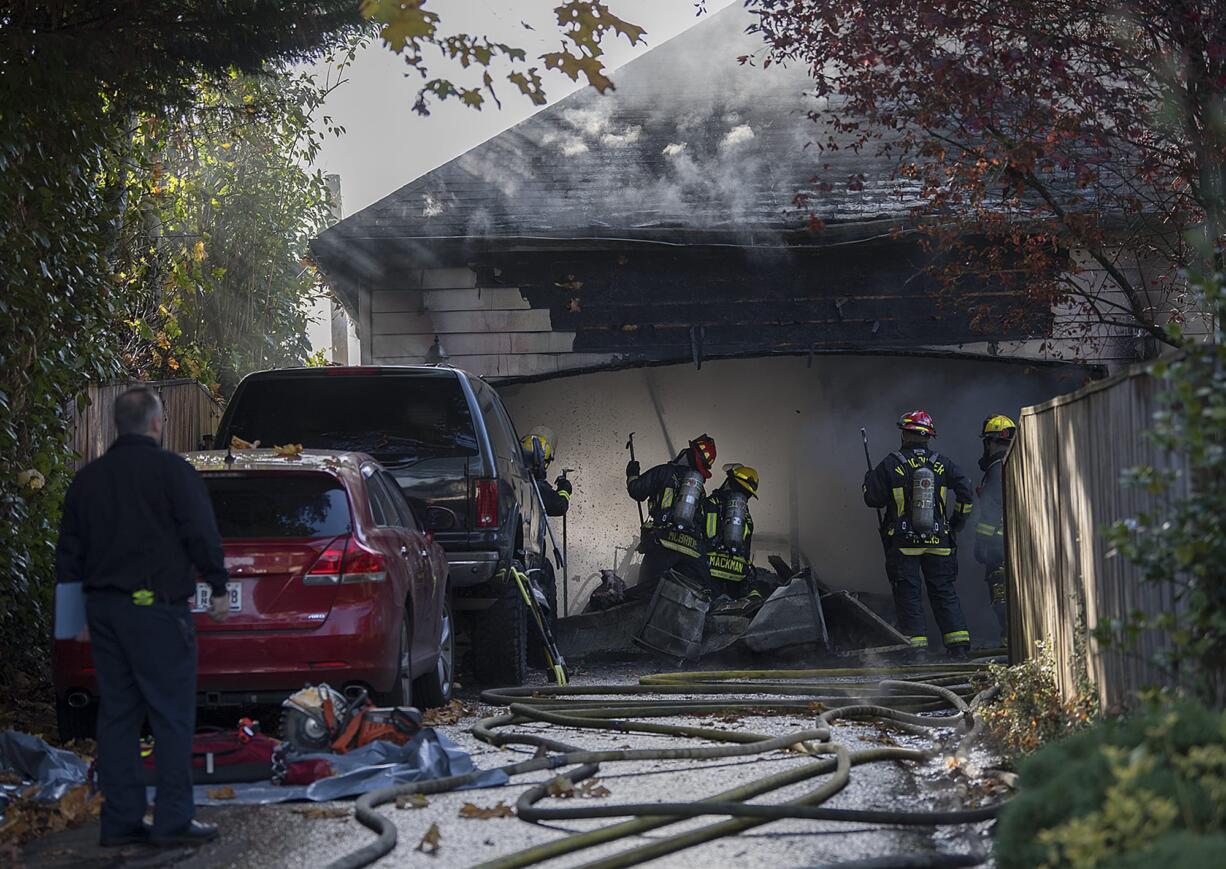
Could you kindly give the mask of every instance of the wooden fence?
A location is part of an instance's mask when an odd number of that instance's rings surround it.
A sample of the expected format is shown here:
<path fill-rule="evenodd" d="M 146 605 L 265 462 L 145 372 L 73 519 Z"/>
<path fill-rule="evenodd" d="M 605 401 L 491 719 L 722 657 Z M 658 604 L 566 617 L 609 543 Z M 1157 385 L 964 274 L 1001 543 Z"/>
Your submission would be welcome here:
<path fill-rule="evenodd" d="M 1147 631 L 1132 650 L 1101 646 L 1086 632 L 1105 620 L 1125 618 L 1139 610 L 1152 614 L 1171 611 L 1175 604 L 1170 588 L 1143 583 L 1137 571 L 1121 557 L 1110 556 L 1104 531 L 1108 526 L 1154 507 L 1154 497 L 1135 487 L 1120 485 L 1121 473 L 1136 465 L 1168 466 L 1170 460 L 1144 434 L 1158 408 L 1158 384 L 1142 366 L 1021 412 L 1017 437 L 1005 466 L 1005 504 L 1010 583 L 1010 642 L 1013 661 L 1036 656 L 1040 641 L 1054 650 L 1058 683 L 1067 699 L 1088 681 L 1095 686 L 1104 710 L 1128 705 L 1137 689 L 1170 679 L 1150 662 L 1165 640 L 1159 632 Z"/>
<path fill-rule="evenodd" d="M 117 436 L 113 414 L 114 399 L 125 390 L 135 386 L 146 386 L 156 391 L 162 400 L 166 416 L 163 433 L 163 447 L 178 453 L 198 448 L 202 435 L 216 431 L 222 412 L 221 404 L 198 382 L 187 378 L 167 381 L 122 383 L 89 386 L 87 395 L 89 403 L 82 412 L 74 409 L 75 434 L 74 449 L 81 457 L 77 467 L 103 454 Z"/>

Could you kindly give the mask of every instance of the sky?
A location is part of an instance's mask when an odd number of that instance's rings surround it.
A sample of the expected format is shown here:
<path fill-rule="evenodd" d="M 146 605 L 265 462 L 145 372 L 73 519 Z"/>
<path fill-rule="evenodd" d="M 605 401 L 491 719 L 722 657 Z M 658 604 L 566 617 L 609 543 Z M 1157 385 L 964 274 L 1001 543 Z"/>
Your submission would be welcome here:
<path fill-rule="evenodd" d="M 341 178 L 342 217 L 351 215 L 540 110 L 508 82 L 496 87 L 502 109 L 490 101 L 478 112 L 453 100 L 434 104 L 430 116 L 419 116 L 411 110 L 421 80 L 401 59 L 376 39 L 360 51 L 320 111 L 346 130 L 340 137 L 326 137 L 315 167 Z M 561 39 L 552 10 L 560 0 L 442 0 L 431 7 L 441 13 L 443 31 L 479 34 L 524 49 L 530 58 L 558 48 Z M 698 22 L 694 0 L 606 0 L 612 14 L 646 29 L 645 39 L 633 47 L 622 37 L 608 38 L 604 44 L 606 68 L 612 71 Z M 313 306 L 309 336 L 313 351 L 330 347 L 329 303 L 322 299 Z M 430 75 L 451 78 L 458 84 L 480 80 L 454 62 L 428 55 Z M 558 72 L 542 73 L 549 104 L 559 100 L 581 87 Z M 321 62 L 312 68 L 319 81 L 332 82 L 337 72 Z M 712 14 L 739 0 L 705 0 L 706 14 Z M 350 353 L 355 354 L 356 340 L 351 333 Z"/>
<path fill-rule="evenodd" d="M 347 130 L 341 138 L 328 138 L 316 165 L 324 171 L 341 175 L 343 213 L 347 217 L 539 110 L 507 82 L 496 88 L 503 106 L 499 110 L 491 101 L 479 112 L 453 101 L 436 105 L 429 117 L 418 116 L 411 109 L 421 79 L 407 76 L 404 61 L 376 40 L 365 48 L 344 75 L 346 80 L 327 100 L 324 112 Z M 561 38 L 551 11 L 559 0 L 446 0 L 431 7 L 442 12 L 442 29 L 488 35 L 491 39 L 524 48 L 531 57 L 557 48 Z M 606 68 L 613 69 L 697 23 L 694 0 L 606 0 L 613 14 L 647 29 L 646 42 L 634 47 L 621 37 L 605 42 Z M 559 72 L 545 74 L 546 93 L 552 104 L 580 87 Z M 457 83 L 474 78 L 457 64 L 429 56 L 431 75 L 452 77 Z M 735 0 L 708 0 L 705 5 L 710 15 Z M 330 71 L 322 64 L 315 66 L 317 76 L 326 77 Z M 525 21 L 535 29 L 526 31 Z"/>

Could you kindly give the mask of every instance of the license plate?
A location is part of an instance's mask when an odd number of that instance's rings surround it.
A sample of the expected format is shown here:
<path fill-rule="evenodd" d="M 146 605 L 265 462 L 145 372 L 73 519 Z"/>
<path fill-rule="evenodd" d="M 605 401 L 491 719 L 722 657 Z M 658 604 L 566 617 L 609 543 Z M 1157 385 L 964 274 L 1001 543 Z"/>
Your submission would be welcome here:
<path fill-rule="evenodd" d="M 198 583 L 194 600 L 191 608 L 193 612 L 203 612 L 209 609 L 211 604 L 212 592 L 211 588 L 208 584 Z M 229 596 L 229 609 L 232 613 L 242 610 L 242 587 L 240 582 L 227 582 L 227 589 Z"/>

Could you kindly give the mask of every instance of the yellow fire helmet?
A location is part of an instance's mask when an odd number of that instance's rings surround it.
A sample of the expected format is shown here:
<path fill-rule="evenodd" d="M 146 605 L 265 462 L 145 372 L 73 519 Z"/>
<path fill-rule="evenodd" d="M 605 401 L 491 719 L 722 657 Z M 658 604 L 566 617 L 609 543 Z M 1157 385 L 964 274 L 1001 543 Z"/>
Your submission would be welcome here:
<path fill-rule="evenodd" d="M 984 421 L 980 437 L 986 439 L 991 438 L 1011 441 L 1016 431 L 1016 425 L 1013 420 L 1004 415 L 998 414 L 987 417 Z"/>
<path fill-rule="evenodd" d="M 728 479 L 736 483 L 752 497 L 757 497 L 760 479 L 757 471 L 751 467 L 736 463 L 725 465 L 724 469 L 727 473 Z"/>
<path fill-rule="evenodd" d="M 522 439 L 521 443 L 526 451 L 533 452 L 539 449 L 544 460 L 547 464 L 554 459 L 554 444 L 556 439 L 552 430 L 542 426 L 538 426 Z"/>

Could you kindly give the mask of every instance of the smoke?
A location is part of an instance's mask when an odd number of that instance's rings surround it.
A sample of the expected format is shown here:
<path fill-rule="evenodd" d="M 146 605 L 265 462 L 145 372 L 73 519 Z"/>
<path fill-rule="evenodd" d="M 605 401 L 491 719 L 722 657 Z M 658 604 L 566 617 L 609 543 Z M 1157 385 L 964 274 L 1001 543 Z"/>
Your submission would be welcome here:
<path fill-rule="evenodd" d="M 764 567 L 771 552 L 791 560 L 794 546 L 827 585 L 889 596 L 874 513 L 863 505 L 861 490 L 865 462 L 858 428 L 868 428 L 875 462 L 898 447 L 897 417 L 906 410 L 923 407 L 933 415 L 939 432 L 934 445 L 978 484 L 979 425 L 990 412 L 1016 413 L 1022 407 L 1080 387 L 1087 373 L 1082 367 L 1034 368 L 1012 363 L 911 357 L 817 356 L 808 368 L 804 356 L 708 361 L 699 372 L 688 365 L 575 375 L 538 383 L 507 386 L 500 390 L 521 432 L 542 423 L 556 430 L 560 443 L 559 466 L 578 468 L 568 521 L 572 612 L 579 612 L 601 569 L 614 569 L 630 581 L 636 574 L 625 562 L 638 537 L 638 512 L 624 490 L 627 435 L 634 430 L 639 461 L 645 469 L 670 458 L 664 433 L 676 444 L 707 431 L 718 441 L 718 464 L 737 461 L 755 467 L 761 474 L 760 500 L 754 502 L 755 562 Z M 959 591 L 975 637 L 988 642 L 998 635 L 981 566 L 974 562 L 969 531 L 961 549 Z M 650 391 L 655 390 L 662 412 L 657 418 Z"/>
<path fill-rule="evenodd" d="M 776 64 L 763 68 L 764 48 L 759 35 L 744 33 L 754 16 L 733 4 L 612 73 L 617 89 L 603 96 L 587 87 L 474 149 L 416 184 L 420 194 L 445 203 L 449 183 L 471 198 L 474 178 L 504 198 L 489 207 L 507 217 L 489 231 L 552 232 L 685 226 L 750 232 L 761 243 L 763 229 L 803 226 L 809 208 L 828 221 L 902 214 L 914 201 L 915 183 L 891 180 L 891 163 L 868 154 L 849 151 L 824 152 L 812 144 L 824 139 L 830 128 L 812 122 L 809 113 L 823 110 L 827 101 L 815 99 L 807 69 Z M 803 211 L 793 204 L 798 192 L 810 196 Z"/>

